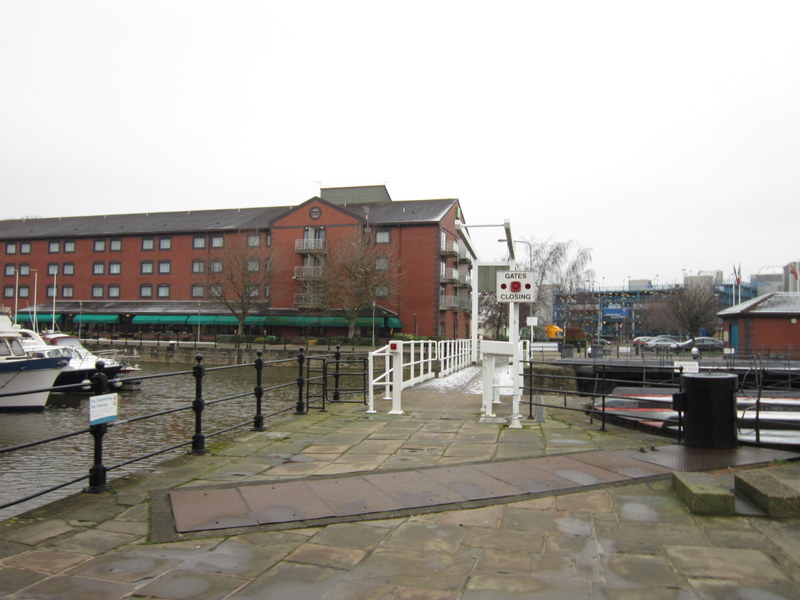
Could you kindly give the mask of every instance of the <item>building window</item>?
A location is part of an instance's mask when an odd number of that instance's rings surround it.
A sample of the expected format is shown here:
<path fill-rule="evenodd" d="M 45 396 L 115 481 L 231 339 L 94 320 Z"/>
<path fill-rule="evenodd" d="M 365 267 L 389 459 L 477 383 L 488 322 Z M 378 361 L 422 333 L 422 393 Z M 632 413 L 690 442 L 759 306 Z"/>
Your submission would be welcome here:
<path fill-rule="evenodd" d="M 76 249 L 76 246 L 74 241 L 65 241 L 63 244 L 63 251 L 66 253 L 74 253 Z"/>
<path fill-rule="evenodd" d="M 172 239 L 168 237 L 163 237 L 165 238 L 159 238 L 159 249 L 162 250 L 171 250 L 172 244 Z"/>
<path fill-rule="evenodd" d="M 104 286 L 102 285 L 94 285 L 93 284 L 91 293 L 93 298 L 102 298 L 104 294 Z"/>
<path fill-rule="evenodd" d="M 216 234 L 211 236 L 211 248 L 220 248 L 224 247 L 224 236 L 220 234 Z"/>
<path fill-rule="evenodd" d="M 390 243 L 390 232 L 386 230 L 376 232 L 376 243 Z"/>
<path fill-rule="evenodd" d="M 191 298 L 200 298 L 204 297 L 204 286 L 201 284 L 193 284 L 191 288 Z"/>
<path fill-rule="evenodd" d="M 120 275 L 121 273 L 121 266 L 123 264 L 119 261 L 113 261 L 109 263 L 109 274 L 112 275 Z"/>
<path fill-rule="evenodd" d="M 14 242 L 7 242 L 6 245 L 6 254 L 13 255 L 17 254 L 17 244 Z"/>
<path fill-rule="evenodd" d="M 140 270 L 141 274 L 152 274 L 154 271 L 154 265 L 153 261 L 142 261 L 141 263 Z"/>
<path fill-rule="evenodd" d="M 154 238 L 142 238 L 141 243 L 141 247 L 143 251 L 152 251 L 155 247 L 155 243 Z"/>
<path fill-rule="evenodd" d="M 250 285 L 252 286 L 248 286 L 248 296 L 252 298 L 256 298 L 258 297 L 258 293 L 259 291 L 258 286 L 254 285 Z"/>
<path fill-rule="evenodd" d="M 4 289 L 4 297 L 7 298 L 13 298 L 15 289 L 14 286 L 5 286 Z"/>
<path fill-rule="evenodd" d="M 11 263 L 7 263 L 5 266 L 5 276 L 8 277 L 12 277 L 16 275 L 16 267 L 15 265 Z"/>
<path fill-rule="evenodd" d="M 93 275 L 104 275 L 105 273 L 105 264 L 102 262 L 94 262 L 93 265 L 92 271 Z"/>
<path fill-rule="evenodd" d="M 246 264 L 246 268 L 248 272 L 258 272 L 259 268 L 259 261 L 256 259 L 248 259 Z"/>
<path fill-rule="evenodd" d="M 70 298 L 74 297 L 74 289 L 72 285 L 65 285 L 63 286 L 62 287 L 62 298 Z"/>
<path fill-rule="evenodd" d="M 159 261 L 158 266 L 159 274 L 169 274 L 171 271 L 171 261 L 167 260 Z"/>
<path fill-rule="evenodd" d="M 387 298 L 389 295 L 389 288 L 388 286 L 380 285 L 381 286 L 376 286 L 375 291 L 375 296 L 378 297 L 383 298 Z"/>
<path fill-rule="evenodd" d="M 216 283 L 212 283 L 209 287 L 209 296 L 213 298 L 217 298 L 222 297 L 223 294 L 221 285 Z"/>
<path fill-rule="evenodd" d="M 97 239 L 99 240 L 94 240 L 93 245 L 94 252 L 104 252 L 106 249 L 106 241 L 101 239 Z"/>
<path fill-rule="evenodd" d="M 202 260 L 193 260 L 192 263 L 192 273 L 204 273 L 205 271 L 205 262 Z"/>
<path fill-rule="evenodd" d="M 206 246 L 206 240 L 205 236 L 194 236 L 192 246 L 195 249 L 204 249 Z"/>
<path fill-rule="evenodd" d="M 73 276 L 75 271 L 75 267 L 74 263 L 69 262 L 62 264 L 62 274 L 68 276 Z"/>
<path fill-rule="evenodd" d="M 264 289 L 264 295 L 267 299 L 270 295 L 270 286 L 268 285 L 266 285 Z"/>
<path fill-rule="evenodd" d="M 109 243 L 110 251 L 114 252 L 118 252 L 122 251 L 122 240 L 120 239 L 112 239 Z"/>
<path fill-rule="evenodd" d="M 140 284 L 140 298 L 152 298 L 153 294 L 153 286 L 150 284 Z"/>
<path fill-rule="evenodd" d="M 210 271 L 214 273 L 219 273 L 223 271 L 223 261 L 218 259 L 216 260 L 212 260 L 210 263 Z"/>
<path fill-rule="evenodd" d="M 248 247 L 255 248 L 260 247 L 261 240 L 261 236 L 258 234 L 249 234 L 247 238 L 247 243 Z"/>
<path fill-rule="evenodd" d="M 30 294 L 28 285 L 21 285 L 18 289 L 18 294 L 19 298 L 28 298 Z"/>
<path fill-rule="evenodd" d="M 46 297 L 49 298 L 54 298 L 56 289 L 56 286 L 51 284 L 47 286 L 46 293 Z"/>
<path fill-rule="evenodd" d="M 30 265 L 26 263 L 22 263 L 19 267 L 19 275 L 22 276 L 29 276 L 30 274 Z"/>
<path fill-rule="evenodd" d="M 52 254 L 55 254 L 60 252 L 60 242 L 56 241 L 50 241 L 48 245 L 48 252 Z"/>
<path fill-rule="evenodd" d="M 31 243 L 29 242 L 21 242 L 20 245 L 20 254 L 30 254 L 31 252 Z"/>
<path fill-rule="evenodd" d="M 57 263 L 49 263 L 47 267 L 47 274 L 50 276 L 58 275 L 59 270 L 58 265 Z"/>
<path fill-rule="evenodd" d="M 159 298 L 166 298 L 170 297 L 170 284 L 159 284 L 157 290 L 157 294 Z"/>
<path fill-rule="evenodd" d="M 388 258 L 384 257 L 380 257 L 376 259 L 375 267 L 377 271 L 385 271 L 389 270 L 390 262 Z"/>
<path fill-rule="evenodd" d="M 121 294 L 121 286 L 117 284 L 113 284 L 108 286 L 108 298 L 119 298 Z"/>
<path fill-rule="evenodd" d="M 310 209 L 309 213 L 309 217 L 314 220 L 320 219 L 321 215 L 321 208 L 317 206 L 315 206 Z"/>

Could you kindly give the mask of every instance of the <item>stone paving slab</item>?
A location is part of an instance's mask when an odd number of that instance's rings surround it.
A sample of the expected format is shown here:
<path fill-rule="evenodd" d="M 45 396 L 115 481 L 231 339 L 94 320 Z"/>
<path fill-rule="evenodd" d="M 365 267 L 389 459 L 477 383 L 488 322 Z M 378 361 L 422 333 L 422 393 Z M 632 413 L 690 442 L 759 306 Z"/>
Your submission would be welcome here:
<path fill-rule="evenodd" d="M 655 451 L 595 451 L 564 455 L 428 468 L 282 481 L 225 488 L 176 490 L 169 493 L 169 501 L 174 520 L 174 533 L 180 534 L 255 526 L 268 526 L 272 528 L 297 528 L 315 524 L 358 519 L 376 519 L 428 510 L 437 511 L 496 501 L 518 500 L 545 492 L 558 493 L 575 488 L 670 477 L 671 470 L 661 464 L 687 467 L 753 464 L 784 455 L 767 449 L 743 449 L 721 453 L 712 451 L 710 457 L 681 446 L 664 446 Z"/>

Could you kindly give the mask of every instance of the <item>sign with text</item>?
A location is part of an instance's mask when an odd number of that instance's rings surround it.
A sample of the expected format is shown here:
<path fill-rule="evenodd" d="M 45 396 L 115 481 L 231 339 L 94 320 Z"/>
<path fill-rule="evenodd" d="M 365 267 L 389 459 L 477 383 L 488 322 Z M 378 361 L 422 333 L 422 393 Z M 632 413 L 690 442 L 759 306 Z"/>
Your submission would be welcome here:
<path fill-rule="evenodd" d="M 118 394 L 116 393 L 107 394 L 90 397 L 89 412 L 90 425 L 97 425 L 117 420 Z"/>
<path fill-rule="evenodd" d="M 673 361 L 673 366 L 674 372 L 679 373 L 699 373 L 699 363 L 692 361 Z"/>
<path fill-rule="evenodd" d="M 534 272 L 522 272 L 506 271 L 504 272 L 498 272 L 496 276 L 496 293 L 497 301 L 506 303 L 515 302 L 534 302 Z"/>

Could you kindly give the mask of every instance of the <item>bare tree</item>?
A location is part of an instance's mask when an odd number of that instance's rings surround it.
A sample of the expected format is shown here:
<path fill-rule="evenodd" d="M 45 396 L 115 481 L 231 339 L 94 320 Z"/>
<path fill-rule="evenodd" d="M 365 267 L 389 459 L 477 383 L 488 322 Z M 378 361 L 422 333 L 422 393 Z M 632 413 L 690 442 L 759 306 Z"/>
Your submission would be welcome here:
<path fill-rule="evenodd" d="M 226 236 L 224 249 L 210 257 L 208 278 L 210 299 L 215 303 L 230 312 L 237 320 L 237 336 L 242 334 L 246 317 L 264 312 L 269 305 L 269 289 L 278 261 L 274 251 L 266 252 L 260 244 L 250 243 L 257 235 L 260 239 L 259 232 L 242 231 L 234 235 Z"/>
<path fill-rule="evenodd" d="M 484 331 L 493 331 L 493 339 L 500 339 L 502 330 L 507 325 L 508 317 L 508 305 L 497 301 L 496 292 L 486 292 L 479 295 L 479 313 L 482 319 Z"/>
<path fill-rule="evenodd" d="M 666 300 L 666 308 L 680 329 L 687 332 L 690 338 L 695 338 L 700 332 L 702 328 L 713 332 L 717 325 L 717 314 L 721 309 L 720 299 L 715 295 L 712 285 L 701 282 L 689 284 L 669 295 Z"/>
<path fill-rule="evenodd" d="M 358 227 L 335 243 L 330 243 L 324 266 L 324 292 L 325 304 L 329 309 L 339 311 L 348 323 L 348 337 L 353 338 L 355 334 L 355 326 L 357 317 L 382 299 L 389 301 L 396 295 L 399 289 L 399 265 L 389 245 L 376 243 L 375 230 L 368 227 Z"/>
<path fill-rule="evenodd" d="M 550 240 L 538 242 L 521 240 L 528 248 L 528 253 L 518 256 L 513 268 L 522 271 L 530 271 L 534 273 L 534 302 L 520 304 L 520 319 L 524 322 L 524 316 L 537 316 L 544 320 L 552 319 L 553 299 L 554 293 L 574 294 L 586 280 L 592 278 L 592 272 L 587 268 L 591 261 L 591 251 L 577 245 L 575 241 L 559 242 Z M 494 293 L 482 293 L 480 300 L 480 312 L 486 326 L 496 327 L 497 332 L 505 321 L 502 307 L 494 306 L 498 303 Z"/>

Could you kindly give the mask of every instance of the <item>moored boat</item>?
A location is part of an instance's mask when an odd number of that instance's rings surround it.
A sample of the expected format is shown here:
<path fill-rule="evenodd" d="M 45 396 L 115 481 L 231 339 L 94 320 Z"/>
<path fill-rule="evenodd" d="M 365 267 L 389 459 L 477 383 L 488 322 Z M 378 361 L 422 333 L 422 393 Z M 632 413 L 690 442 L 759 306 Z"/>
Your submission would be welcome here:
<path fill-rule="evenodd" d="M 13 328 L 10 318 L 0 314 L 0 409 L 29 410 L 40 410 L 45 407 L 50 391 L 67 360 L 64 356 L 29 356 L 21 344 L 21 335 Z"/>

